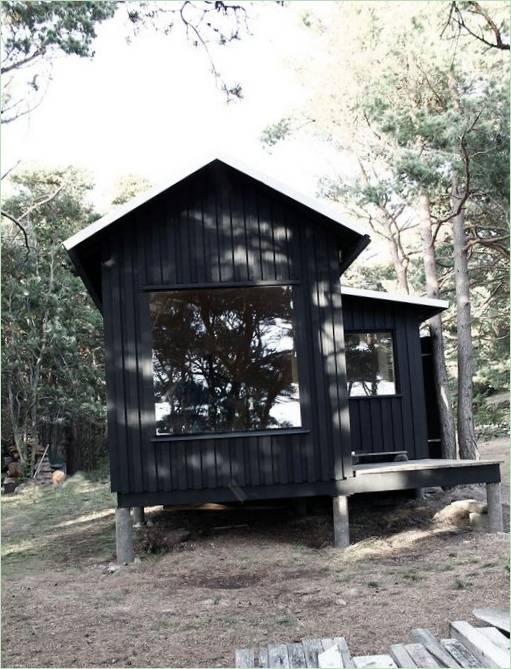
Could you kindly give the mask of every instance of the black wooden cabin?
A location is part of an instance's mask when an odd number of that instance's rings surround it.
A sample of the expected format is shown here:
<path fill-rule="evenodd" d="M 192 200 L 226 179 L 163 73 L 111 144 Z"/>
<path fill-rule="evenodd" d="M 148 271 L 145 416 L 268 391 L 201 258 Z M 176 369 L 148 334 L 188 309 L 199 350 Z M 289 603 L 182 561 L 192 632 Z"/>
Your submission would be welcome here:
<path fill-rule="evenodd" d="M 343 494 L 343 485 L 353 481 L 353 454 L 405 451 L 410 459 L 428 457 L 428 439 L 419 330 L 420 322 L 444 309 L 445 302 L 341 288 L 342 274 L 369 242 L 369 237 L 353 225 L 342 221 L 334 209 L 304 197 L 231 159 L 215 159 L 187 171 L 164 188 L 147 193 L 76 234 L 65 243 L 71 259 L 104 317 L 111 484 L 120 508 L 170 504 Z"/>

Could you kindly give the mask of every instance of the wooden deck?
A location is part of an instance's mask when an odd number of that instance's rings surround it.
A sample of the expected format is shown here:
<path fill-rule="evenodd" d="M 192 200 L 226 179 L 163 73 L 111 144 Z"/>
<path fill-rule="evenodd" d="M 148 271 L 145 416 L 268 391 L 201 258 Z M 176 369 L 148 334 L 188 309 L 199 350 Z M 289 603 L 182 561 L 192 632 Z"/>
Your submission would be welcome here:
<path fill-rule="evenodd" d="M 486 483 L 500 483 L 500 460 L 464 460 L 432 459 L 419 459 L 406 461 L 359 464 L 353 466 L 354 476 L 351 480 L 340 482 L 340 487 L 345 486 L 347 494 L 351 494 L 436 486 L 454 486 L 463 484 Z"/>
<path fill-rule="evenodd" d="M 436 639 L 428 629 L 416 628 L 411 631 L 412 643 L 392 644 L 388 651 L 377 655 L 352 656 L 344 637 L 304 640 L 298 643 L 274 644 L 257 648 L 236 649 L 235 656 L 236 667 L 287 668 L 322 667 L 326 668 L 361 667 L 388 668 L 401 667 L 407 668 L 422 667 L 471 667 L 475 668 L 498 667 L 507 668 L 511 666 L 510 656 L 509 617 L 505 612 L 486 609 L 475 609 L 473 615 L 486 622 L 489 618 L 494 625 L 482 627 L 475 627 L 464 621 L 456 621 L 450 624 L 450 639 Z"/>

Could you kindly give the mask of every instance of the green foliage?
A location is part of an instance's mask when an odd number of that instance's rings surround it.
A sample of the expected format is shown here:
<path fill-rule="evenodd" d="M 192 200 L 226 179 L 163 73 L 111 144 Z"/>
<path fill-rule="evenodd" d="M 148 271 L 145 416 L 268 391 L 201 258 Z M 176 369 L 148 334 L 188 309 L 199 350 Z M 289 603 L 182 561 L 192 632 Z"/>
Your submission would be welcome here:
<path fill-rule="evenodd" d="M 262 144 L 269 148 L 274 146 L 291 134 L 291 124 L 292 122 L 290 118 L 285 117 L 271 125 L 266 127 L 261 134 L 260 140 Z"/>
<path fill-rule="evenodd" d="M 112 200 L 112 205 L 120 205 L 124 204 L 133 198 L 151 188 L 151 184 L 148 180 L 141 176 L 133 174 L 129 174 L 118 179 L 114 187 L 114 192 Z"/>
<path fill-rule="evenodd" d="M 6 72 L 27 64 L 38 58 L 57 52 L 84 57 L 90 57 L 94 55 L 92 44 L 95 37 L 97 24 L 113 16 L 119 3 L 106 0 L 100 2 L 82 1 L 75 2 L 49 1 L 28 2 L 24 0 L 4 0 L 1 4 L 2 32 L 4 54 L 2 72 Z"/>
<path fill-rule="evenodd" d="M 62 245 L 62 241 L 95 218 L 85 199 L 92 185 L 84 175 L 73 169 L 61 170 L 40 170 L 20 173 L 11 178 L 17 191 L 4 204 L 4 210 L 20 222 L 16 226 L 11 219 L 3 216 L 2 281 L 2 396 L 4 440 L 16 444 L 22 460 L 28 460 L 28 441 L 40 441 L 43 433 L 61 434 L 64 428 L 79 420 L 104 421 L 105 408 L 103 371 L 102 320 L 97 308 L 93 305 L 81 281 L 74 273 Z M 23 226 L 27 236 L 27 249 L 19 225 Z"/>

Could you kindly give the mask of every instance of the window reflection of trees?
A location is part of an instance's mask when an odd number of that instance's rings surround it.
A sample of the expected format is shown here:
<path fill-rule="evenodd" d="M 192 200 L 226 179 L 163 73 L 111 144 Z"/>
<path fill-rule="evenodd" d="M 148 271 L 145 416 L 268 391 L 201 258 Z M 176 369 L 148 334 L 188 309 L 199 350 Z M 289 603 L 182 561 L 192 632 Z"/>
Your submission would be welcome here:
<path fill-rule="evenodd" d="M 368 396 L 391 395 L 396 393 L 392 334 L 388 332 L 358 332 L 346 334 L 346 355 L 348 396 Z"/>
<path fill-rule="evenodd" d="M 151 294 L 150 310 L 153 326 L 153 369 L 157 434 L 165 434 L 258 430 L 300 426 L 300 419 L 297 372 L 293 337 L 291 287 L 254 287 L 168 291 Z"/>

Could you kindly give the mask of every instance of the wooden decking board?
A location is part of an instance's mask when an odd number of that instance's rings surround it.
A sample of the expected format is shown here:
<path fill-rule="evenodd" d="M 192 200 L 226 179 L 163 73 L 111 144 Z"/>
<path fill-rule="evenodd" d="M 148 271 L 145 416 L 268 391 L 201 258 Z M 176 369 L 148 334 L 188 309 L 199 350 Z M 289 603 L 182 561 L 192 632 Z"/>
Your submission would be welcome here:
<path fill-rule="evenodd" d="M 509 652 L 510 648 L 510 639 L 503 634 L 500 630 L 494 627 L 489 626 L 487 627 L 477 627 L 477 629 L 496 645 L 504 650 Z"/>
<path fill-rule="evenodd" d="M 268 646 L 269 667 L 273 669 L 277 669 L 281 668 L 285 669 L 289 669 L 290 666 L 289 661 L 287 646 L 284 644 L 273 644 Z"/>
<path fill-rule="evenodd" d="M 354 666 L 353 660 L 346 641 L 345 637 L 335 637 L 334 640 L 335 643 L 338 647 L 340 651 L 343 662 L 343 666 L 347 668 L 353 668 Z"/>
<path fill-rule="evenodd" d="M 394 644 L 390 646 L 390 653 L 396 663 L 399 666 L 397 667 L 410 668 L 418 667 L 403 644 Z"/>
<path fill-rule="evenodd" d="M 454 657 L 461 667 L 468 668 L 480 668 L 481 663 L 479 659 L 462 644 L 456 639 L 441 639 L 440 644 L 441 642 L 442 647 Z"/>
<path fill-rule="evenodd" d="M 433 469 L 462 468 L 475 466 L 501 464 L 502 461 L 496 460 L 466 460 L 444 459 L 435 459 L 426 458 L 422 459 L 387 463 L 371 463 L 354 465 L 353 469 L 357 476 L 362 475 L 376 474 L 386 472 L 413 471 L 424 469 Z"/>
<path fill-rule="evenodd" d="M 455 621 L 450 624 L 451 634 L 467 647 L 482 663 L 483 667 L 492 667 L 508 669 L 510 665 L 509 653 L 503 650 L 488 640 L 486 636 L 480 632 L 466 621 Z"/>
<path fill-rule="evenodd" d="M 323 652 L 319 653 L 318 658 L 318 667 L 322 669 L 340 669 L 344 667 L 341 652 L 337 645 L 333 644 L 328 646 Z"/>
<path fill-rule="evenodd" d="M 303 668 L 307 667 L 306 659 L 304 649 L 302 643 L 293 643 L 291 644 L 287 644 L 289 663 L 291 668 Z"/>
<path fill-rule="evenodd" d="M 304 649 L 306 659 L 307 667 L 318 667 L 318 654 L 323 652 L 323 648 L 322 643 L 320 639 L 313 639 L 311 640 L 306 640 L 302 641 L 302 645 Z"/>
<path fill-rule="evenodd" d="M 267 669 L 270 665 L 269 664 L 268 647 L 264 646 L 259 648 L 256 657 L 256 666 L 263 669 Z"/>
<path fill-rule="evenodd" d="M 416 628 L 411 630 L 411 637 L 417 642 L 423 644 L 426 649 L 435 659 L 439 661 L 441 666 L 451 669 L 455 669 L 461 665 L 443 648 L 430 630 L 423 628 Z"/>
<path fill-rule="evenodd" d="M 502 610 L 487 608 L 477 608 L 473 610 L 474 616 L 480 620 L 507 633 L 509 636 L 510 632 L 510 621 L 509 612 Z"/>
<path fill-rule="evenodd" d="M 429 629 L 416 628 L 411 631 L 411 636 L 417 643 L 393 644 L 390 648 L 390 654 L 366 655 L 352 657 L 345 638 L 341 637 L 303 640 L 301 642 L 273 644 L 255 649 L 251 648 L 236 649 L 235 654 L 236 667 L 268 669 L 304 669 L 309 667 L 331 669 L 340 669 L 358 667 L 374 667 L 378 669 L 400 667 L 411 669 L 418 666 L 422 669 L 445 667 L 450 669 L 465 668 L 508 668 L 511 664 L 509 660 L 509 639 L 494 627 L 486 627 L 476 628 L 464 621 L 456 621 L 449 627 L 454 638 L 437 640 Z"/>
<path fill-rule="evenodd" d="M 236 667 L 252 668 L 255 666 L 254 659 L 254 650 L 250 648 L 244 648 L 240 649 L 236 649 L 235 654 L 235 661 Z"/>
<path fill-rule="evenodd" d="M 355 667 L 360 668 L 372 667 L 380 669 L 387 668 L 397 668 L 397 666 L 393 659 L 390 655 L 382 654 L 380 655 L 370 655 L 353 657 L 353 660 Z"/>
<path fill-rule="evenodd" d="M 439 667 L 442 666 L 437 661 L 426 649 L 421 643 L 412 643 L 410 644 L 405 644 L 405 648 L 412 658 L 417 666 L 423 669 Z"/>

